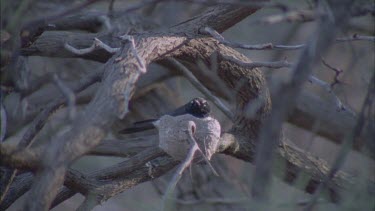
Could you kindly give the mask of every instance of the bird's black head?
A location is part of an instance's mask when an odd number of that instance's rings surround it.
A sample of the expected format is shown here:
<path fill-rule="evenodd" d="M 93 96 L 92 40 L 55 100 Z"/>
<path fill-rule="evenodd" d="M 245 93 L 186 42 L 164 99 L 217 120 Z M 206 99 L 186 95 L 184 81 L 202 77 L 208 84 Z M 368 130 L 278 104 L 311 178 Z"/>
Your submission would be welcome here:
<path fill-rule="evenodd" d="M 209 116 L 211 110 L 210 107 L 209 103 L 204 99 L 202 98 L 193 98 L 186 106 L 186 112 L 196 117 L 200 118 L 204 118 Z"/>

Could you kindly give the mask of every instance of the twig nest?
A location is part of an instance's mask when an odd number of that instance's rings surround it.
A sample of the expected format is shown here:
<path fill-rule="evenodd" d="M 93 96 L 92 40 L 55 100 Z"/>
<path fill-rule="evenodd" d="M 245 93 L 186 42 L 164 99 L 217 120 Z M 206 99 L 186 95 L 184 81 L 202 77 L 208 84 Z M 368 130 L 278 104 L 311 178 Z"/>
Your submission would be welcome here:
<path fill-rule="evenodd" d="M 211 117 L 202 118 L 198 118 L 188 114 L 184 115 L 174 117 L 167 115 L 161 117 L 158 123 L 157 127 L 159 131 L 159 147 L 165 151 L 168 154 L 175 159 L 180 161 L 185 159 L 192 144 L 189 140 L 189 135 L 188 130 L 192 130 L 194 138 L 197 143 L 199 147 L 208 159 L 214 154 L 217 148 L 220 137 L 221 129 L 219 122 L 215 119 Z M 197 159 L 202 158 L 198 151 L 195 156 Z"/>

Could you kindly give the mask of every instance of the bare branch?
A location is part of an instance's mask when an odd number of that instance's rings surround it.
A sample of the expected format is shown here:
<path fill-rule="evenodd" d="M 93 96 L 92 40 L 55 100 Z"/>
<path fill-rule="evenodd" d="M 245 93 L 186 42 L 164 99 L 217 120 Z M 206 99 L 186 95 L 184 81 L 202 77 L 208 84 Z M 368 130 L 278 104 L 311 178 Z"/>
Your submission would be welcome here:
<path fill-rule="evenodd" d="M 89 211 L 93 209 L 93 208 L 99 204 L 99 201 L 96 199 L 100 198 L 99 194 L 95 193 L 89 193 L 85 198 L 85 200 L 81 203 L 77 209 L 77 211 Z"/>
<path fill-rule="evenodd" d="M 239 64 L 242 66 L 245 66 L 250 68 L 263 67 L 273 68 L 276 69 L 284 67 L 292 67 L 293 64 L 286 61 L 268 62 L 256 62 L 246 63 L 242 61 L 229 57 L 228 57 L 221 55 L 222 56 L 226 59 Z M 309 82 L 310 82 L 319 86 L 323 88 L 330 94 L 331 94 L 335 101 L 337 106 L 337 111 L 346 110 L 349 112 L 353 115 L 355 115 L 355 113 L 348 107 L 344 105 L 334 92 L 332 88 L 333 85 L 329 84 L 326 82 L 319 79 L 314 76 L 309 76 Z M 336 78 L 337 76 L 334 78 L 337 80 Z"/>
<path fill-rule="evenodd" d="M 172 200 L 175 201 L 177 203 L 185 205 L 192 205 L 204 203 L 207 204 L 234 204 L 245 203 L 249 203 L 249 199 L 247 198 L 239 198 L 235 197 L 237 198 L 205 198 L 193 200 L 184 200 L 176 198 Z"/>
<path fill-rule="evenodd" d="M 7 116 L 6 111 L 3 105 L 3 94 L 1 94 L 0 101 L 0 120 L 1 126 L 0 131 L 1 129 L 0 134 L 0 143 L 3 142 L 4 139 L 6 135 L 7 123 Z"/>
<path fill-rule="evenodd" d="M 222 44 L 227 45 L 234 48 L 240 48 L 250 50 L 270 50 L 274 49 L 285 50 L 296 50 L 304 48 L 306 46 L 305 44 L 295 45 L 275 45 L 271 43 L 261 44 L 252 45 L 244 44 L 237 43 L 228 41 L 223 38 L 218 32 L 213 29 L 209 27 L 205 27 L 203 31 L 208 33 Z"/>
<path fill-rule="evenodd" d="M 269 62 L 244 62 L 235 58 L 229 56 L 221 55 L 220 56 L 229 61 L 236 63 L 241 66 L 252 69 L 260 67 L 274 68 L 275 69 L 286 67 L 292 67 L 292 64 L 285 60 L 281 61 Z"/>
<path fill-rule="evenodd" d="M 277 24 L 283 22 L 307 22 L 314 21 L 324 14 L 320 14 L 319 11 L 309 9 L 306 9 L 302 10 L 294 10 L 279 14 L 267 16 L 260 19 L 252 22 L 254 24 L 264 24 L 262 25 L 271 24 Z M 375 10 L 373 6 L 374 5 L 361 5 L 356 7 L 352 7 L 349 12 L 351 16 L 356 17 L 360 16 L 364 16 L 370 13 L 374 15 L 375 14 Z"/>
<path fill-rule="evenodd" d="M 210 100 L 230 119 L 233 120 L 234 115 L 233 114 L 227 106 L 225 106 L 221 100 L 212 94 L 205 86 L 201 84 L 193 74 L 182 64 L 176 60 L 174 59 L 168 59 L 168 61 L 172 63 L 179 71 L 181 71 L 186 78 L 200 91 Z"/>
<path fill-rule="evenodd" d="M 57 86 L 65 97 L 66 98 L 69 112 L 69 119 L 72 120 L 75 118 L 76 114 L 76 98 L 74 93 L 64 82 L 60 80 L 57 74 L 56 73 L 53 77 L 53 79 Z"/>
<path fill-rule="evenodd" d="M 10 186 L 8 190 L 2 190 L 7 192 L 4 197 L 2 201 L 0 203 L 0 210 L 5 210 L 10 206 L 20 197 L 26 192 L 29 190 L 32 184 L 33 180 L 33 173 L 29 172 L 24 173 L 20 174 L 16 177 L 15 177 L 14 181 Z"/>
<path fill-rule="evenodd" d="M 344 163 L 348 154 L 350 151 L 355 138 L 360 135 L 365 124 L 366 119 L 365 112 L 368 109 L 373 105 L 375 89 L 375 84 L 371 83 L 369 89 L 368 87 L 367 95 L 363 104 L 358 121 L 352 133 L 345 139 L 337 156 L 329 171 L 325 176 L 323 180 L 319 185 L 310 202 L 306 206 L 305 211 L 311 211 L 314 207 L 318 200 L 323 190 L 327 187 L 329 182 L 333 179 Z M 375 81 L 375 74 L 373 74 L 371 81 Z"/>
<path fill-rule="evenodd" d="M 17 146 L 9 145 L 11 144 L 4 143 L 0 143 L 0 154 L 2 158 L 0 161 L 0 164 L 6 166 L 14 168 L 25 169 L 30 169 L 34 170 L 38 169 L 41 165 L 41 161 L 40 158 L 44 150 L 44 148 L 43 147 L 33 148 L 32 150 L 28 149 L 19 150 Z"/>
<path fill-rule="evenodd" d="M 190 121 L 186 129 L 186 133 L 189 139 L 191 146 L 185 159 L 179 166 L 178 169 L 170 181 L 163 197 L 163 201 L 161 210 L 165 210 L 172 197 L 173 192 L 185 169 L 192 164 L 196 151 L 198 151 L 199 147 L 193 136 L 193 134 L 195 130 L 195 123 L 192 121 Z"/>
<path fill-rule="evenodd" d="M 357 41 L 368 41 L 375 42 L 375 36 L 367 36 L 355 34 L 354 34 L 350 37 L 345 37 L 337 38 L 336 41 L 340 42 Z"/>
<path fill-rule="evenodd" d="M 293 110 L 288 117 L 288 122 L 304 129 L 311 130 L 315 127 L 315 133 L 337 144 L 341 144 L 344 139 L 355 126 L 357 119 L 357 115 L 354 116 L 351 112 L 344 110 L 337 112 L 337 104 L 332 100 L 323 100 L 318 96 L 307 91 L 303 91 L 298 98 Z M 365 136 L 361 135 L 356 140 L 353 146 L 354 149 L 374 159 L 374 153 L 365 153 L 362 149 L 362 144 L 366 140 Z M 369 131 L 366 131 L 362 134 L 368 134 Z"/>
<path fill-rule="evenodd" d="M 332 66 L 327 63 L 324 59 L 322 59 L 322 63 L 327 67 L 335 72 L 335 74 L 334 81 L 330 84 L 332 85 L 330 85 L 333 90 L 334 86 L 340 83 L 339 79 L 338 79 L 341 73 L 343 73 L 343 70 Z"/>
<path fill-rule="evenodd" d="M 32 144 L 32 140 L 45 124 L 50 114 L 58 108 L 64 101 L 60 100 L 61 101 L 57 101 L 53 102 L 46 107 L 34 120 L 31 124 L 31 125 L 25 133 L 18 145 L 19 149 L 23 147 L 27 148 Z M 6 168 L 6 172 L 4 175 L 4 180 L 1 180 L 6 182 L 5 184 L 1 184 L 4 188 L 1 193 L 0 202 L 2 203 L 4 198 L 6 195 L 10 186 L 12 183 L 17 173 L 17 170 L 7 169 Z"/>
<path fill-rule="evenodd" d="M 101 169 L 96 171 L 92 173 L 90 177 L 100 180 L 109 180 L 119 178 L 122 176 L 127 176 L 125 175 L 129 173 L 136 170 L 141 166 L 150 161 L 160 156 L 160 150 L 154 147 L 150 148 L 148 148 L 138 153 L 134 156 L 130 158 L 130 159 L 105 169 Z"/>
<path fill-rule="evenodd" d="M 63 11 L 58 14 L 47 17 L 44 17 L 31 21 L 24 26 L 21 30 L 21 46 L 23 47 L 27 47 L 31 45 L 44 31 L 45 30 L 51 26 L 49 22 L 57 20 L 65 16 L 80 10 L 100 0 L 87 0 L 77 5 L 76 6 Z"/>
<path fill-rule="evenodd" d="M 103 16 L 99 16 L 99 19 L 103 24 L 106 28 L 107 31 L 110 32 L 113 30 L 113 25 L 112 27 L 111 21 L 109 17 L 105 15 L 101 15 Z"/>
<path fill-rule="evenodd" d="M 249 50 L 271 50 L 275 49 L 276 50 L 297 50 L 302 49 L 306 47 L 306 44 L 290 45 L 276 45 L 271 43 L 259 44 L 251 45 L 247 44 L 243 44 L 235 42 L 228 41 L 221 35 L 216 31 L 213 29 L 209 27 L 205 27 L 203 31 L 203 33 L 207 33 L 209 34 L 221 43 L 228 46 L 235 48 L 239 48 Z M 355 33 L 352 37 L 346 38 L 337 38 L 336 40 L 337 42 L 358 41 L 362 40 L 363 41 L 370 41 L 375 42 L 375 37 L 373 36 L 363 36 L 356 34 Z M 276 20 L 278 19 L 274 20 L 272 21 L 278 21 Z"/>
<path fill-rule="evenodd" d="M 90 151 L 91 156 L 92 155 L 111 156 L 126 157 L 130 157 L 148 148 L 158 147 L 157 146 L 157 141 L 158 143 L 157 137 L 153 136 L 155 135 L 149 135 L 151 136 L 147 136 L 137 137 L 132 139 L 120 140 L 115 139 L 103 140 L 100 145 Z"/>
<path fill-rule="evenodd" d="M 146 71 L 146 66 L 144 60 L 139 56 L 137 51 L 135 47 L 134 37 L 129 35 L 124 35 L 120 36 L 121 39 L 129 41 L 133 56 L 136 58 L 139 65 L 139 70 L 141 73 L 145 73 Z"/>
<path fill-rule="evenodd" d="M 99 47 L 107 51 L 108 53 L 113 54 L 119 51 L 121 49 L 119 48 L 113 48 L 103 43 L 103 42 L 96 38 L 94 38 L 94 42 L 93 43 L 90 47 L 82 49 L 77 49 L 67 43 L 64 44 L 65 49 L 68 50 L 73 53 L 79 55 L 83 55 L 91 53 Z"/>
<path fill-rule="evenodd" d="M 43 127 L 51 113 L 58 109 L 61 105 L 65 103 L 65 100 L 62 98 L 58 98 L 47 105 L 38 115 L 33 121 L 28 129 L 23 136 L 18 145 L 19 148 L 27 148 L 33 143 L 32 141 L 34 138 Z M 79 81 L 81 82 L 72 87 L 74 91 L 79 92 L 83 90 L 99 79 L 100 73 L 89 75 L 85 80 Z M 11 184 L 17 172 L 17 170 L 6 169 L 7 173 L 4 177 L 5 184 L 0 184 L 5 187 L 1 193 L 0 202 L 2 201 L 7 193 L 7 191 Z"/>
<path fill-rule="evenodd" d="M 282 14 L 279 14 L 267 16 L 258 20 L 253 21 L 254 24 L 261 24 L 265 25 L 272 24 L 277 24 L 285 21 L 288 22 L 306 22 L 315 20 L 320 15 L 318 14 L 317 14 L 315 10 L 298 10 L 294 11 L 290 11 Z"/>
<path fill-rule="evenodd" d="M 331 87 L 331 85 L 324 81 L 314 76 L 309 76 L 309 82 L 312 82 L 310 83 L 315 84 L 321 87 L 331 95 L 334 99 L 336 103 L 337 109 L 337 111 L 345 110 L 349 112 L 354 116 L 355 116 L 355 112 L 352 111 L 349 107 L 345 106 L 334 92 Z"/>

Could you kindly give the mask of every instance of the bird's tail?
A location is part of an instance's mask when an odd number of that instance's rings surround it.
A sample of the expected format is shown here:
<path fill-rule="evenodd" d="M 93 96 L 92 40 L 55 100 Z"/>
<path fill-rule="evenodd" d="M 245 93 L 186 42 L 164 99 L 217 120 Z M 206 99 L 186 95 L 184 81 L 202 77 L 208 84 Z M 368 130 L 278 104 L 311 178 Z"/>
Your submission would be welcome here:
<path fill-rule="evenodd" d="M 140 132 L 147 130 L 154 129 L 155 127 L 154 122 L 158 120 L 156 119 L 148 119 L 150 120 L 146 120 L 133 123 L 133 126 L 128 128 L 122 129 L 124 130 L 119 131 L 119 133 L 124 134 L 128 134 Z"/>

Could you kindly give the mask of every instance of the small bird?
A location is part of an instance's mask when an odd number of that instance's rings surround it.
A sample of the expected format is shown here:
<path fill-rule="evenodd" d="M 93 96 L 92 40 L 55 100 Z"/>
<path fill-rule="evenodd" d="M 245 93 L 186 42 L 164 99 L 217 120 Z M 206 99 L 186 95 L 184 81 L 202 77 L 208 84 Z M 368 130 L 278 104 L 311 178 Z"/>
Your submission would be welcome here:
<path fill-rule="evenodd" d="M 186 114 L 189 114 L 198 118 L 205 118 L 209 116 L 211 111 L 209 103 L 203 98 L 199 98 L 199 97 L 193 99 L 186 104 L 178 108 L 171 112 L 166 114 L 166 115 L 173 116 L 178 116 Z M 154 129 L 158 123 L 158 119 L 148 119 L 150 120 L 146 120 L 133 123 L 133 127 L 123 129 L 123 130 L 119 131 L 119 133 L 123 134 L 127 134 L 139 132 L 146 130 Z"/>

